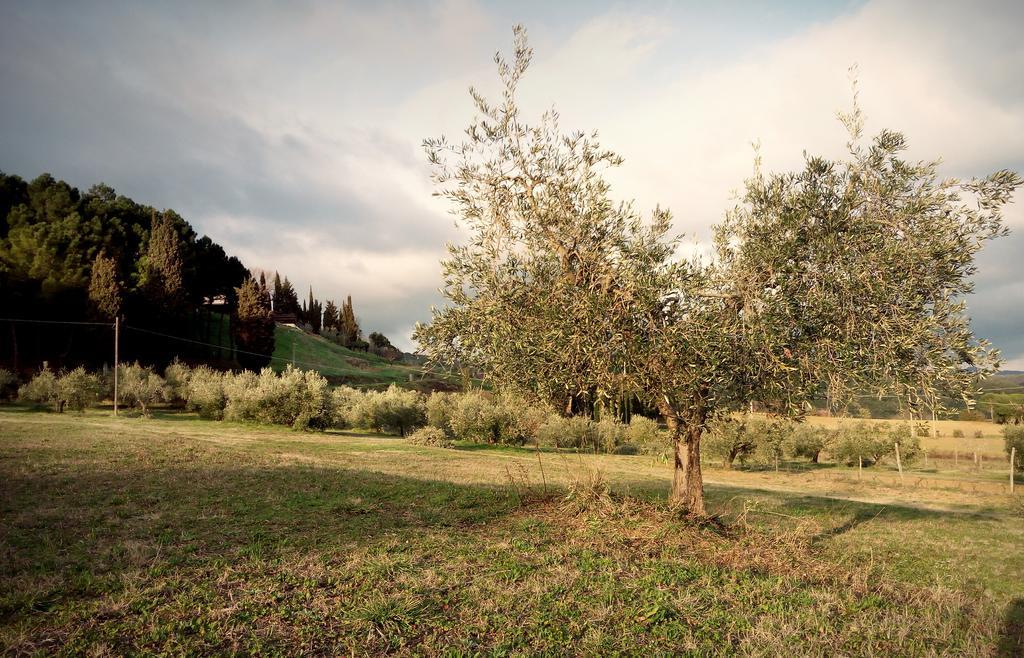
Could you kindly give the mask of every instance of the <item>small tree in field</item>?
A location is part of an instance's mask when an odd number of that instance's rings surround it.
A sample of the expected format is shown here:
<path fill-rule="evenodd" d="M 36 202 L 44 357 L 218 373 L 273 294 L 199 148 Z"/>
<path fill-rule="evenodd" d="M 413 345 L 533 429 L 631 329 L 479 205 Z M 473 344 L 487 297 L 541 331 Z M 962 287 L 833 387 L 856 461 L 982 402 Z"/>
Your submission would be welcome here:
<path fill-rule="evenodd" d="M 468 230 L 468 242 L 452 247 L 443 265 L 448 306 L 435 311 L 431 324 L 417 328 L 417 339 L 435 362 L 478 369 L 499 388 L 530 391 L 550 399 L 603 401 L 629 391 L 658 409 L 667 424 L 674 452 L 672 499 L 699 516 L 705 514 L 700 458 L 701 440 L 712 421 L 755 402 L 776 414 L 799 418 L 822 387 L 836 400 L 852 389 L 894 393 L 903 398 L 970 394 L 977 378 L 993 370 L 997 354 L 972 336 L 961 298 L 970 291 L 974 256 L 984 242 L 1003 233 L 1001 210 L 1022 180 L 1006 171 L 966 183 L 937 177 L 935 162 L 915 163 L 900 159 L 906 143 L 900 134 L 884 131 L 865 145 L 859 109 L 842 117 L 851 134 L 848 158 L 837 162 L 809 156 L 802 171 L 775 174 L 754 173 L 739 203 L 715 230 L 715 256 L 708 261 L 676 259 L 677 241 L 669 238 L 670 215 L 659 209 L 646 221 L 627 204 L 613 203 L 602 170 L 622 164 L 620 157 L 600 147 L 595 134 L 562 134 L 554 110 L 530 126 L 516 104 L 516 89 L 532 58 L 523 30 L 517 27 L 513 60 L 495 57 L 505 92 L 496 105 L 471 89 L 478 114 L 460 145 L 438 139 L 425 142 L 438 190 Z"/>
<path fill-rule="evenodd" d="M 143 415 L 148 417 L 151 405 L 165 400 L 170 396 L 171 392 L 164 379 L 154 372 L 151 368 L 142 366 L 136 362 L 132 364 L 123 364 L 118 366 L 119 386 L 118 393 L 122 404 L 132 408 L 138 407 Z"/>

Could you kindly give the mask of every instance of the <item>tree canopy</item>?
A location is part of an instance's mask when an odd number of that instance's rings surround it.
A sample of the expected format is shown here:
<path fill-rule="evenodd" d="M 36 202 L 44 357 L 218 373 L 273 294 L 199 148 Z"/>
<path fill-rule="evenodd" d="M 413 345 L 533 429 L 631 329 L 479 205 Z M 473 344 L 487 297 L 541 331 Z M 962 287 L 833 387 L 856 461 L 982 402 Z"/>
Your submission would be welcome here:
<path fill-rule="evenodd" d="M 517 107 L 516 92 L 532 56 L 523 28 L 516 28 L 512 61 L 495 56 L 504 94 L 495 104 L 471 88 L 477 115 L 460 144 L 432 138 L 424 143 L 438 190 L 467 229 L 468 242 L 451 246 L 443 267 L 448 305 L 435 311 L 431 323 L 417 328 L 416 337 L 434 362 L 479 368 L 494 385 L 553 399 L 571 412 L 575 399 L 598 403 L 626 391 L 656 406 L 669 426 L 676 451 L 672 497 L 696 514 L 704 514 L 699 442 L 710 421 L 756 400 L 773 412 L 799 418 L 823 388 L 838 400 L 854 389 L 914 398 L 972 394 L 975 380 L 994 369 L 998 354 L 971 334 L 962 299 L 970 289 L 975 255 L 985 241 L 1005 233 L 1000 212 L 1022 179 L 1005 170 L 976 181 L 939 179 L 936 163 L 904 161 L 905 139 L 887 130 L 865 141 L 859 108 L 842 117 L 851 135 L 847 158 L 837 161 L 808 156 L 801 171 L 753 175 L 739 203 L 716 228 L 713 259 L 679 259 L 669 212 L 657 208 L 645 218 L 630 204 L 615 202 L 602 172 L 622 164 L 620 156 L 601 147 L 596 133 L 563 133 L 553 109 L 531 126 Z"/>

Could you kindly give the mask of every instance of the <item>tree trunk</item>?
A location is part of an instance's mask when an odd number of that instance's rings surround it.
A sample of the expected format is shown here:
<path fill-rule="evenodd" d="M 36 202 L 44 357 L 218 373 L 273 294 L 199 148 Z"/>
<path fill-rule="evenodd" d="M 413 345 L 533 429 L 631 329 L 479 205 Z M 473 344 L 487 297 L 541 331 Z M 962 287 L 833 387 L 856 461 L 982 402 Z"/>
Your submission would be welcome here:
<path fill-rule="evenodd" d="M 683 419 L 675 413 L 663 411 L 674 445 L 674 474 L 670 500 L 681 504 L 692 514 L 698 516 L 706 516 L 700 456 L 700 442 L 703 432 L 703 425 L 698 418 Z"/>

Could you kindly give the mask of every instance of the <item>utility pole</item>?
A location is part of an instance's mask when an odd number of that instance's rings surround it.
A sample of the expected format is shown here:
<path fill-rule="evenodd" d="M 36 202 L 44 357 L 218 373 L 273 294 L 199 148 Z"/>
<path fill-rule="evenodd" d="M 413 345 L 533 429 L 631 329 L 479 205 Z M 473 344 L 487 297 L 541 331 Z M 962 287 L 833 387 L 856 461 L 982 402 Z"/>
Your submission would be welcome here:
<path fill-rule="evenodd" d="M 118 374 L 119 352 L 119 316 L 116 316 L 114 326 L 115 330 L 114 343 L 114 366 L 113 377 L 114 389 L 113 410 L 113 414 L 116 418 L 118 411 Z"/>

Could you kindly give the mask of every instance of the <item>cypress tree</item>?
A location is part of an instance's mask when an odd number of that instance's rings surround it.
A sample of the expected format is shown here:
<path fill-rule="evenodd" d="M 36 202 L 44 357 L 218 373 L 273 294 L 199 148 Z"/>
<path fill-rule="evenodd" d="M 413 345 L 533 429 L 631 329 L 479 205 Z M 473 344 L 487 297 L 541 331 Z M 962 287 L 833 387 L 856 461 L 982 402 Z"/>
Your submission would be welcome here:
<path fill-rule="evenodd" d="M 351 346 L 355 344 L 359 341 L 360 329 L 353 310 L 351 296 L 349 295 L 343 304 L 339 324 L 339 330 L 342 335 L 342 341 L 344 345 Z"/>
<path fill-rule="evenodd" d="M 261 290 L 258 283 L 252 279 L 248 279 L 236 290 L 238 297 L 237 307 L 232 318 L 232 330 L 239 349 L 255 354 L 238 354 L 238 362 L 246 368 L 259 369 L 269 364 L 274 347 L 274 331 L 275 327 L 271 314 L 269 299 Z"/>
<path fill-rule="evenodd" d="M 273 282 L 273 288 L 272 309 L 276 312 L 282 312 L 281 307 L 283 299 L 283 287 L 279 273 L 275 271 Z"/>
<path fill-rule="evenodd" d="M 112 320 L 119 315 L 122 307 L 122 296 L 121 285 L 117 277 L 117 264 L 114 259 L 106 256 L 102 250 L 96 257 L 92 266 L 88 294 L 95 313 L 100 318 Z"/>
<path fill-rule="evenodd" d="M 153 211 L 152 222 L 148 246 L 142 269 L 142 287 L 146 292 L 149 302 L 160 315 L 175 317 L 181 314 L 184 304 L 184 291 L 180 239 L 169 217 L 165 214 L 158 215 Z"/>

